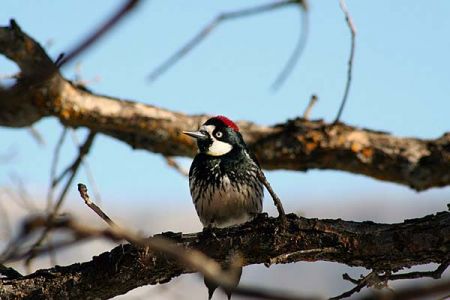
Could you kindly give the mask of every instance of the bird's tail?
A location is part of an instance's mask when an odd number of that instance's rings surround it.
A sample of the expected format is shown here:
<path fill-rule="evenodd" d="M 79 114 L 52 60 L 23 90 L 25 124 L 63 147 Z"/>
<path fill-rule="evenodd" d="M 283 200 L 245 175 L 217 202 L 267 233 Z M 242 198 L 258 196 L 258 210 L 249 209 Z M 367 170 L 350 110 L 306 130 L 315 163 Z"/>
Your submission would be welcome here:
<path fill-rule="evenodd" d="M 225 292 L 229 300 L 231 299 L 232 294 L 233 290 L 237 287 L 240 281 L 242 273 L 243 266 L 243 261 L 240 255 L 233 253 L 230 257 L 229 262 L 223 265 L 222 266 L 224 271 L 226 271 L 228 276 L 230 276 L 232 283 L 230 287 L 224 287 Z M 204 282 L 208 290 L 208 299 L 211 300 L 214 293 L 218 286 L 217 281 L 208 280 L 205 276 Z"/>

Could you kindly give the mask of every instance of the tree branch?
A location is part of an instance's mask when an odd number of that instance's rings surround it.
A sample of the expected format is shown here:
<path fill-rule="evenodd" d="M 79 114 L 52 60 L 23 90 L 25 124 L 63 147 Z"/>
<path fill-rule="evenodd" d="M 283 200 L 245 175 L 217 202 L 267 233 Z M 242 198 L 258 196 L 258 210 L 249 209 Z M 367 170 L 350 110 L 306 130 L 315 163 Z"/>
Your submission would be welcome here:
<path fill-rule="evenodd" d="M 210 116 L 204 115 L 189 115 L 135 102 L 98 95 L 73 85 L 62 77 L 56 70 L 51 78 L 47 78 L 42 82 L 27 84 L 27 78 L 46 68 L 55 67 L 40 45 L 22 32 L 14 22 L 14 26 L 0 28 L 0 52 L 18 64 L 22 71 L 22 78 L 18 84 L 7 90 L 0 90 L 0 125 L 14 127 L 28 126 L 44 117 L 51 116 L 58 118 L 65 125 L 75 127 L 87 127 L 94 131 L 108 135 L 127 143 L 134 148 L 144 149 L 168 156 L 193 156 L 196 152 L 194 142 L 180 133 L 184 130 L 196 128 Z M 432 140 L 396 137 L 387 133 L 374 131 L 341 124 L 328 124 L 320 120 L 314 121 L 297 118 L 271 127 L 263 126 L 244 121 L 238 123 L 249 147 L 254 151 L 264 169 L 306 170 L 311 169 L 334 169 L 365 175 L 382 180 L 403 184 L 419 191 L 434 187 L 450 186 L 450 132 L 439 138 Z"/>
<path fill-rule="evenodd" d="M 261 215 L 253 221 L 241 226 L 214 230 L 215 238 L 210 240 L 200 233 L 187 234 L 168 232 L 161 235 L 165 238 L 171 240 L 183 248 L 199 250 L 218 262 L 223 263 L 231 251 L 239 251 L 245 265 L 267 263 L 289 263 L 299 261 L 315 261 L 322 260 L 345 263 L 350 266 L 362 266 L 378 272 L 394 272 L 406 267 L 428 263 L 442 263 L 450 258 L 450 212 L 442 212 L 437 214 L 410 220 L 397 224 L 378 224 L 371 222 L 355 222 L 339 220 L 323 220 L 302 218 L 291 214 L 287 216 L 287 225 L 285 230 L 280 231 L 280 220 Z M 181 265 L 166 255 L 152 251 L 144 251 L 128 244 L 119 246 L 96 257 L 91 261 L 63 267 L 58 266 L 45 270 L 40 270 L 34 273 L 14 280 L 2 279 L 0 283 L 0 298 L 12 299 L 16 296 L 40 298 L 65 298 L 104 299 L 119 295 L 142 285 L 164 283 L 182 274 L 195 272 L 192 268 Z"/>

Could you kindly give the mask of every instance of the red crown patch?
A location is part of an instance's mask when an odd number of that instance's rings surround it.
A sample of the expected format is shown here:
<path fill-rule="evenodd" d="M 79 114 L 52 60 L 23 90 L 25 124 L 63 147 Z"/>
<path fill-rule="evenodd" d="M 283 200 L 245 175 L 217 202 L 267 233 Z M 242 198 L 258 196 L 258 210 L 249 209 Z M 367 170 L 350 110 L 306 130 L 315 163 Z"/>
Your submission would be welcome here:
<path fill-rule="evenodd" d="M 232 121 L 228 118 L 224 116 L 220 115 L 214 117 L 224 123 L 225 125 L 231 128 L 236 132 L 239 132 L 239 127 Z"/>

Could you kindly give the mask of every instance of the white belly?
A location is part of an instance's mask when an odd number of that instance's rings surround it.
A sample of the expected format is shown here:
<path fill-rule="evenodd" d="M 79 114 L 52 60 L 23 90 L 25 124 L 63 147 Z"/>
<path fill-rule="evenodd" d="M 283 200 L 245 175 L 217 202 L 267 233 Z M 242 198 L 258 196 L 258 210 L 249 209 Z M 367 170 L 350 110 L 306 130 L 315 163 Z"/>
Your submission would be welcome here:
<path fill-rule="evenodd" d="M 225 175 L 219 185 L 213 186 L 209 186 L 204 189 L 192 189 L 196 183 L 191 181 L 191 192 L 194 200 L 199 199 L 194 203 L 201 221 L 204 226 L 225 227 L 241 224 L 251 220 L 254 216 L 262 211 L 262 201 L 263 193 L 262 188 L 258 183 L 253 186 L 245 184 L 239 185 L 239 189 L 236 185 L 231 184 L 229 177 Z"/>

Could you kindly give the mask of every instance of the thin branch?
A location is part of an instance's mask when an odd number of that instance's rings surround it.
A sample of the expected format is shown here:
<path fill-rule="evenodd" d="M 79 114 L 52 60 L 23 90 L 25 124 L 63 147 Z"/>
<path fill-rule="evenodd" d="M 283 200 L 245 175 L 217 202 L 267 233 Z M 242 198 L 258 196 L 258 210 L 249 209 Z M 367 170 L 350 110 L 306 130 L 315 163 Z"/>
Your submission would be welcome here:
<path fill-rule="evenodd" d="M 383 280 L 387 280 L 391 281 L 396 280 L 410 279 L 423 278 L 428 277 L 434 279 L 440 279 L 445 271 L 449 266 L 450 264 L 450 260 L 449 260 L 442 263 L 433 271 L 422 271 L 412 272 L 397 274 L 386 274 L 379 277 Z"/>
<path fill-rule="evenodd" d="M 165 61 L 150 73 L 149 78 L 151 82 L 157 79 L 177 62 L 184 57 L 200 43 L 220 24 L 225 21 L 231 20 L 274 10 L 292 4 L 297 4 L 300 0 L 286 0 L 282 1 L 278 1 L 254 7 L 228 12 L 222 13 L 217 16 L 190 40 L 187 43 L 174 53 Z"/>
<path fill-rule="evenodd" d="M 51 213 L 47 216 L 50 221 L 56 217 L 63 202 L 70 186 L 71 186 L 83 159 L 88 153 L 93 143 L 96 134 L 94 131 L 90 131 L 83 145 L 80 147 L 78 156 L 70 167 L 70 175 L 55 204 L 52 209 Z M 32 250 L 40 246 L 45 240 L 51 228 L 46 228 L 42 233 L 40 237 L 36 241 L 31 248 Z M 31 262 L 31 260 L 35 257 L 31 254 L 30 257 L 26 260 L 25 264 L 28 266 Z"/>
<path fill-rule="evenodd" d="M 62 60 L 65 56 L 65 53 L 63 52 L 59 54 L 57 58 L 56 58 L 54 63 L 57 68 L 60 68 L 61 67 L 60 63 L 61 64 Z"/>
<path fill-rule="evenodd" d="M 276 78 L 272 85 L 272 90 L 278 90 L 283 84 L 292 72 L 297 64 L 300 57 L 301 57 L 307 42 L 309 31 L 309 15 L 305 5 L 304 6 L 305 1 L 299 1 L 299 8 L 302 13 L 301 16 L 301 22 L 299 35 L 297 43 L 293 51 L 282 70 Z"/>
<path fill-rule="evenodd" d="M 318 97 L 316 95 L 312 95 L 308 104 L 303 114 L 303 119 L 308 120 L 313 107 L 318 100 Z"/>
<path fill-rule="evenodd" d="M 266 188 L 270 194 L 273 200 L 276 207 L 282 224 L 285 225 L 287 221 L 285 212 L 280 199 L 274 191 L 265 176 L 264 172 L 261 169 L 260 172 L 257 172 L 258 179 L 261 181 Z"/>
<path fill-rule="evenodd" d="M 33 138 L 39 146 L 45 146 L 45 140 L 41 134 L 35 127 L 31 126 L 28 129 L 28 131 Z"/>
<path fill-rule="evenodd" d="M 113 227 L 117 227 L 117 225 L 107 214 L 102 211 L 100 207 L 99 207 L 93 202 L 90 199 L 87 188 L 84 184 L 79 183 L 78 186 L 78 190 L 82 199 L 83 199 L 86 205 L 87 205 L 101 218 L 109 225 Z"/>
<path fill-rule="evenodd" d="M 63 130 L 56 144 L 53 155 L 50 172 L 50 185 L 48 189 L 47 196 L 47 212 L 50 213 L 50 210 L 52 205 L 55 188 L 57 184 L 56 181 L 56 175 L 59 159 L 61 149 L 64 142 L 65 137 L 67 133 L 67 127 L 64 126 Z"/>
<path fill-rule="evenodd" d="M 370 281 L 375 276 L 377 276 L 375 272 L 370 272 L 370 273 L 359 280 L 355 280 L 348 276 L 348 274 L 344 274 L 343 277 L 344 279 L 349 280 L 351 279 L 351 282 L 356 283 L 355 287 L 337 296 L 331 298 L 328 300 L 335 300 L 347 298 L 351 296 L 356 293 L 359 293 L 363 288 L 367 286 L 369 280 Z"/>
<path fill-rule="evenodd" d="M 334 122 L 335 123 L 339 122 L 341 116 L 347 100 L 351 84 L 352 76 L 353 62 L 355 49 L 355 45 L 356 29 L 353 21 L 346 5 L 345 0 L 339 0 L 340 6 L 345 16 L 347 24 L 350 30 L 351 36 L 351 45 L 350 54 L 348 62 L 347 77 L 346 83 L 345 90 L 340 107 Z"/>
<path fill-rule="evenodd" d="M 89 152 L 92 146 L 94 139 L 96 135 L 96 132 L 90 131 L 84 143 L 79 149 L 79 153 L 77 157 L 69 168 L 71 174 L 58 199 L 53 209 L 52 215 L 55 216 L 58 212 L 61 205 L 64 200 L 66 194 L 74 179 L 79 168 L 84 158 Z"/>
<path fill-rule="evenodd" d="M 447 295 L 442 298 L 437 299 L 447 300 L 448 298 L 448 294 L 450 292 L 450 279 L 435 282 L 423 284 L 416 284 L 407 286 L 407 287 L 396 290 L 394 293 L 376 293 L 360 298 L 362 300 L 402 300 L 435 299 L 437 298 L 429 298 L 434 296 L 439 297 L 443 295 Z"/>
<path fill-rule="evenodd" d="M 86 174 L 88 181 L 89 185 L 92 186 L 93 194 L 94 194 L 94 198 L 97 203 L 102 203 L 101 196 L 99 189 L 94 176 L 87 159 L 83 159 L 82 161 L 82 165 Z M 73 141 L 76 147 L 80 148 L 80 143 L 77 136 L 75 131 L 71 129 L 70 133 Z"/>
<path fill-rule="evenodd" d="M 88 48 L 116 25 L 129 13 L 134 9 L 139 2 L 139 0 L 127 0 L 124 4 L 119 10 L 115 13 L 101 26 L 91 34 L 77 46 L 72 50 L 67 52 L 67 54 L 59 60 L 58 66 L 59 68 L 66 64 Z"/>
<path fill-rule="evenodd" d="M 347 273 L 343 274 L 343 279 L 351 282 L 355 284 L 356 286 L 348 291 L 329 299 L 334 300 L 347 298 L 360 291 L 364 288 L 373 286 L 378 287 L 386 287 L 388 282 L 389 281 L 411 279 L 425 278 L 427 277 L 435 279 L 440 279 L 445 270 L 447 269 L 450 263 L 450 259 L 440 264 L 434 271 L 414 272 L 402 273 L 398 274 L 394 274 L 390 272 L 385 272 L 385 274 L 378 274 L 377 272 L 373 271 L 368 274 L 360 279 L 354 279 L 350 277 Z"/>
<path fill-rule="evenodd" d="M 29 193 L 22 179 L 18 174 L 12 173 L 9 177 L 13 183 L 14 187 L 15 185 L 14 191 L 9 189 L 6 189 L 6 191 L 11 197 L 17 199 L 16 203 L 22 207 L 24 209 L 29 212 L 34 212 L 38 211 L 38 209 L 35 203 L 31 198 Z"/>
<path fill-rule="evenodd" d="M 189 171 L 182 167 L 173 157 L 167 156 L 163 156 L 166 162 L 169 166 L 173 168 L 179 173 L 184 176 L 189 176 Z"/>

